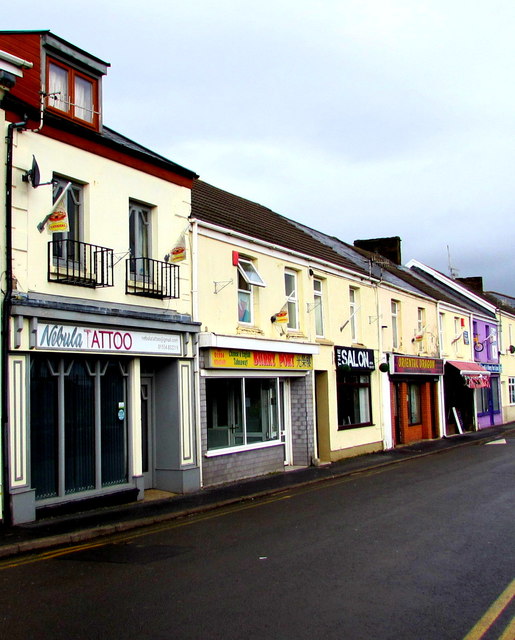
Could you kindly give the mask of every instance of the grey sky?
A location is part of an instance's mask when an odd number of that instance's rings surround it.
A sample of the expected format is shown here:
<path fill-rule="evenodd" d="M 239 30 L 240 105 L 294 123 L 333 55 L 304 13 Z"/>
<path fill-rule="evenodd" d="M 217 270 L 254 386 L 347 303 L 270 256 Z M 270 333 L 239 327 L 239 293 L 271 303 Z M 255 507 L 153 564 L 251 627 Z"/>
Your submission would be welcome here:
<path fill-rule="evenodd" d="M 104 120 L 107 125 L 200 174 L 200 178 L 351 243 L 355 238 L 400 235 L 404 262 L 413 257 L 447 273 L 447 244 L 459 276 L 483 275 L 486 288 L 515 295 L 513 232 L 515 144 L 515 5 L 512 0 L 323 0 L 319 1 L 163 0 L 73 3 L 28 1 L 2 10 L 2 29 L 47 29 L 112 64 L 104 84 Z"/>

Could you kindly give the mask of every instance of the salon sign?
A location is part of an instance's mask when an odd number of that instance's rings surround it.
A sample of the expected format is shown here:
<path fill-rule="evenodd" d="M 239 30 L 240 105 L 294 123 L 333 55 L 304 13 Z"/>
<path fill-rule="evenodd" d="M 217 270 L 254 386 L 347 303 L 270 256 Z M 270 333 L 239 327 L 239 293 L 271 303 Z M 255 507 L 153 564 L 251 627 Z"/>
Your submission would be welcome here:
<path fill-rule="evenodd" d="M 129 354 L 181 355 L 182 348 L 180 335 L 174 334 L 134 331 L 129 331 L 122 329 L 100 329 L 96 327 L 43 323 L 38 323 L 36 349 L 60 351 Z"/>

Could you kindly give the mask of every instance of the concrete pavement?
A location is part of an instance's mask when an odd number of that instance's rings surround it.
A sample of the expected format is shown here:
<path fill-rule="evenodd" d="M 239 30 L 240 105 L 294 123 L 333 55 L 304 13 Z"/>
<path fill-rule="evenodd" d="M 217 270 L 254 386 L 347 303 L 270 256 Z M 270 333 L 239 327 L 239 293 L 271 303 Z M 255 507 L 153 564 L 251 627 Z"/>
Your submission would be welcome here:
<path fill-rule="evenodd" d="M 206 489 L 188 495 L 158 495 L 157 499 L 148 500 L 39 520 L 34 523 L 12 527 L 0 526 L 0 557 L 7 557 L 85 541 L 162 522 L 243 501 L 255 499 L 291 488 L 332 479 L 387 465 L 396 464 L 420 457 L 444 452 L 458 447 L 484 443 L 515 433 L 515 422 L 437 440 L 423 441 L 391 450 L 346 459 L 324 466 L 303 468 Z"/>

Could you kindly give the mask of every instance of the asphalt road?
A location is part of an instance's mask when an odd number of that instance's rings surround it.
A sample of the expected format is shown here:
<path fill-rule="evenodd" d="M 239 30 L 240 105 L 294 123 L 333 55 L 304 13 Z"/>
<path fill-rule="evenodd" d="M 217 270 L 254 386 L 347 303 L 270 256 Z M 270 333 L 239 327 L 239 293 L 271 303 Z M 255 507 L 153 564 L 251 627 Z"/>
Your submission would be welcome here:
<path fill-rule="evenodd" d="M 103 542 L 95 541 L 75 550 L 63 549 L 0 563 L 0 639 L 83 639 L 243 639 L 434 640 L 462 640 L 477 622 L 481 624 L 466 640 L 512 639 L 510 621 L 515 613 L 515 440 L 512 436 L 505 444 L 473 445 L 285 493 L 119 536 Z"/>

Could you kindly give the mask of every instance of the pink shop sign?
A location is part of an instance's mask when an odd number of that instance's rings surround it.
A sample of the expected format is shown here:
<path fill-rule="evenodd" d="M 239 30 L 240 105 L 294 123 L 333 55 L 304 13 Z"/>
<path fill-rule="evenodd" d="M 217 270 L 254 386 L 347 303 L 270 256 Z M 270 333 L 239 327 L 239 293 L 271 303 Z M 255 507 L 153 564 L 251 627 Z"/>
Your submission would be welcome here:
<path fill-rule="evenodd" d="M 180 334 L 131 331 L 120 329 L 111 329 L 74 325 L 39 323 L 37 329 L 37 349 L 59 351 L 110 353 L 134 353 L 164 355 L 181 355 L 182 351 Z"/>

